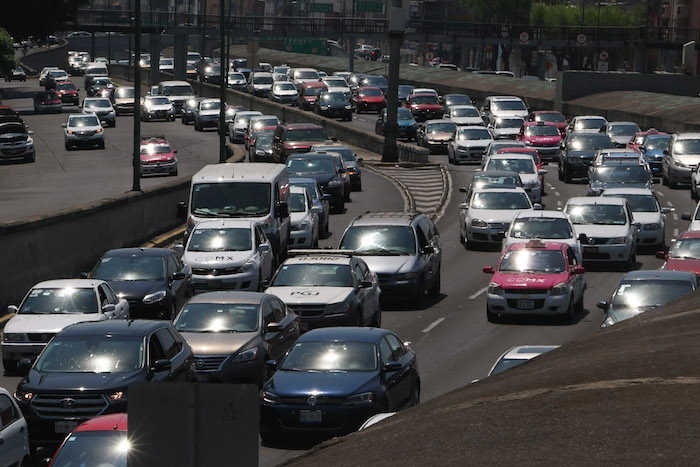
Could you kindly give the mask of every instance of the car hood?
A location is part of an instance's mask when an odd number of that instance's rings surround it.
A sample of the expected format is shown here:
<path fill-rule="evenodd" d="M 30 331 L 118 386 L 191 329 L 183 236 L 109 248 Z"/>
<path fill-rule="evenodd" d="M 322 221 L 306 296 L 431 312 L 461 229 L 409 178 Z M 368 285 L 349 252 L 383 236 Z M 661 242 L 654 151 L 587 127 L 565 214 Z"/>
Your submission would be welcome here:
<path fill-rule="evenodd" d="M 622 181 L 620 182 L 591 182 L 589 188 L 595 191 L 599 191 L 612 188 L 617 188 L 621 187 L 628 188 L 649 188 L 649 183 L 642 183 L 644 182 L 635 183 Z"/>
<path fill-rule="evenodd" d="M 700 155 L 675 155 L 674 158 L 684 164 L 690 166 L 694 166 L 699 164 L 700 162 Z"/>
<path fill-rule="evenodd" d="M 315 102 L 317 100 L 318 96 L 305 95 L 304 94 L 303 99 L 311 102 Z"/>
<path fill-rule="evenodd" d="M 222 268 L 234 267 L 242 265 L 255 255 L 250 251 L 213 252 L 198 252 L 186 251 L 184 255 L 184 259 L 187 264 L 193 267 L 204 266 L 210 266 L 215 265 Z"/>
<path fill-rule="evenodd" d="M 573 226 L 577 236 L 583 233 L 589 237 L 595 237 L 610 238 L 627 236 L 628 230 L 628 225 L 598 225 L 586 224 L 580 225 L 578 224 Z M 586 242 L 582 242 L 583 246 L 587 245 Z"/>
<path fill-rule="evenodd" d="M 313 146 L 320 145 L 324 144 L 324 141 L 288 141 L 284 143 L 284 147 L 288 149 L 310 148 Z"/>
<path fill-rule="evenodd" d="M 412 103 L 411 108 L 415 110 L 441 110 L 444 108 L 440 105 L 436 104 L 413 104 Z"/>
<path fill-rule="evenodd" d="M 415 256 L 411 255 L 395 256 L 390 256 L 368 255 L 366 256 L 358 255 L 367 265 L 372 272 L 379 274 L 394 274 L 409 271 L 415 260 Z"/>
<path fill-rule="evenodd" d="M 663 269 L 670 270 L 689 271 L 700 275 L 700 259 L 687 259 L 673 258 L 669 257 Z"/>
<path fill-rule="evenodd" d="M 492 141 L 493 140 L 487 139 L 489 140 L 461 140 L 457 141 L 457 146 L 460 147 L 468 148 L 475 147 L 482 147 L 484 148 L 488 146 Z"/>
<path fill-rule="evenodd" d="M 341 302 L 353 291 L 353 287 L 327 287 L 291 286 L 277 287 L 273 286 L 265 290 L 265 293 L 273 294 L 279 298 L 287 305 L 302 304 L 321 304 Z"/>
<path fill-rule="evenodd" d="M 278 370 L 272 378 L 273 391 L 280 396 L 304 396 L 317 395 L 343 397 L 350 395 L 376 377 L 376 372 L 306 372 L 288 371 Z"/>
<path fill-rule="evenodd" d="M 309 217 L 309 213 L 307 212 L 291 212 L 290 215 L 290 221 L 292 226 L 296 226 L 298 225 Z"/>
<path fill-rule="evenodd" d="M 141 300 L 146 295 L 166 288 L 166 284 L 162 281 L 108 281 L 112 289 L 120 298 L 124 298 L 128 300 Z"/>
<path fill-rule="evenodd" d="M 496 136 L 504 136 L 508 135 L 513 136 L 517 135 L 519 133 L 519 129 L 515 128 L 494 128 L 490 131 Z"/>
<path fill-rule="evenodd" d="M 330 92 L 341 92 L 347 95 L 348 94 L 350 93 L 350 89 L 347 87 L 329 87 L 327 91 Z"/>
<path fill-rule="evenodd" d="M 451 139 L 454 133 L 450 132 L 446 132 L 440 131 L 442 132 L 436 132 L 426 133 L 425 138 L 440 141 L 447 141 Z"/>
<path fill-rule="evenodd" d="M 275 95 L 282 96 L 298 95 L 297 91 L 289 89 L 290 90 L 281 90 L 275 91 L 273 92 Z"/>
<path fill-rule="evenodd" d="M 412 127 L 416 122 L 413 120 L 398 120 L 397 123 L 399 127 Z"/>
<path fill-rule="evenodd" d="M 663 149 L 646 149 L 645 153 L 645 156 L 655 158 L 659 158 L 663 157 Z"/>
<path fill-rule="evenodd" d="M 465 125 L 463 126 L 474 125 L 483 126 L 484 120 L 480 117 L 451 117 L 450 120 L 458 125 Z"/>
<path fill-rule="evenodd" d="M 502 273 L 498 272 L 493 275 L 492 281 L 497 283 L 504 288 L 513 288 L 522 289 L 524 294 L 529 289 L 550 289 L 555 285 L 568 280 L 568 273 L 554 274 L 532 274 Z"/>
<path fill-rule="evenodd" d="M 75 323 L 91 321 L 101 321 L 106 319 L 105 315 L 101 313 L 82 313 L 60 314 L 20 314 L 16 315 L 8 321 L 4 329 L 4 333 L 56 333 L 60 331 L 64 328 Z"/>
<path fill-rule="evenodd" d="M 115 98 L 115 103 L 118 104 L 133 104 L 134 102 L 134 98 L 132 97 L 128 97 L 124 98 Z"/>
<path fill-rule="evenodd" d="M 189 332 L 180 330 L 179 332 L 191 347 L 195 356 L 210 355 L 221 355 L 232 354 L 254 339 L 258 337 L 258 332 Z"/>
<path fill-rule="evenodd" d="M 385 100 L 384 96 L 361 96 L 357 99 L 362 102 L 375 103 L 383 102 Z"/>
<path fill-rule="evenodd" d="M 660 223 L 662 220 L 660 212 L 633 212 L 634 221 L 639 222 L 643 224 L 654 223 Z"/>
<path fill-rule="evenodd" d="M 561 136 L 531 136 L 529 137 L 524 137 L 524 141 L 528 142 L 532 144 L 555 144 L 561 141 Z"/>
<path fill-rule="evenodd" d="M 468 212 L 471 219 L 477 219 L 491 223 L 510 223 L 515 216 L 520 212 L 530 211 L 529 209 L 517 210 L 487 210 L 470 208 Z"/>
<path fill-rule="evenodd" d="M 254 89 L 270 89 L 272 88 L 272 84 L 264 84 L 256 83 L 254 84 L 253 85 Z"/>
<path fill-rule="evenodd" d="M 566 154 L 570 157 L 587 158 L 591 158 L 591 159 L 595 157 L 596 151 L 595 149 L 583 149 L 579 150 L 568 150 Z"/>
<path fill-rule="evenodd" d="M 175 154 L 171 153 L 156 154 L 140 154 L 140 158 L 142 162 L 159 162 L 166 161 L 173 158 Z"/>
<path fill-rule="evenodd" d="M 323 173 L 319 174 L 299 173 L 293 172 L 289 172 L 290 177 L 311 178 L 316 180 L 323 186 L 333 179 L 336 178 L 336 174 L 327 174 Z"/>
<path fill-rule="evenodd" d="M 125 387 L 130 383 L 140 381 L 144 379 L 145 373 L 142 369 L 126 373 L 45 373 L 32 369 L 27 376 L 21 383 L 23 390 L 32 392 L 77 391 L 79 387 L 81 391 L 100 391 L 111 388 L 117 389 L 121 389 Z"/>
<path fill-rule="evenodd" d="M 78 91 L 74 90 L 57 90 L 56 93 L 60 95 L 78 95 Z"/>
<path fill-rule="evenodd" d="M 633 137 L 633 135 L 623 135 L 617 136 L 609 135 L 610 139 L 616 144 L 622 145 L 626 145 Z"/>
<path fill-rule="evenodd" d="M 203 110 L 199 112 L 199 115 L 204 116 L 217 116 L 221 113 L 220 112 L 218 109 L 214 110 L 206 109 L 208 110 Z"/>

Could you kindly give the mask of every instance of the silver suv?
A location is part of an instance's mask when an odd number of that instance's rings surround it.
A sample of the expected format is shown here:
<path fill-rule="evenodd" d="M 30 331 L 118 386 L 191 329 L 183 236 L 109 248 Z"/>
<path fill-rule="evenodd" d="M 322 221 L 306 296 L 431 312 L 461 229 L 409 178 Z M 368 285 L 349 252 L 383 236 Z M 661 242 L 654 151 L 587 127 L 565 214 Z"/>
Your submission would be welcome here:
<path fill-rule="evenodd" d="M 700 133 L 676 133 L 671 137 L 665 150 L 662 165 L 662 170 L 663 184 L 675 188 L 678 183 L 690 183 L 691 179 L 692 170 L 697 167 L 700 162 Z"/>
<path fill-rule="evenodd" d="M 377 274 L 383 297 L 394 297 L 411 298 L 419 308 L 424 302 L 426 293 L 436 298 L 440 293 L 440 272 L 442 253 L 438 229 L 430 218 L 418 212 L 370 212 L 359 216 L 352 221 L 344 233 L 339 246 L 343 250 L 354 250 L 356 255 L 365 261 L 371 271 Z"/>

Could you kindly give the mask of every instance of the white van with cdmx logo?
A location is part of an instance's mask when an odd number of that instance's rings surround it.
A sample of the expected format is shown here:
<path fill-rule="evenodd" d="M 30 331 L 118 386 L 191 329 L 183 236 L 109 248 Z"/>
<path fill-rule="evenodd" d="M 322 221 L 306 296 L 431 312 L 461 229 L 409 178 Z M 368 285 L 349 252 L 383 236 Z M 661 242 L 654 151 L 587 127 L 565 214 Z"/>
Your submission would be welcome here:
<path fill-rule="evenodd" d="M 187 219 L 187 236 L 197 223 L 212 219 L 243 218 L 258 222 L 262 227 L 272 246 L 276 259 L 286 258 L 289 243 L 291 227 L 289 215 L 289 195 L 290 189 L 286 165 L 269 163 L 228 163 L 204 166 L 192 179 L 189 203 L 181 202 L 178 206 L 178 216 Z"/>

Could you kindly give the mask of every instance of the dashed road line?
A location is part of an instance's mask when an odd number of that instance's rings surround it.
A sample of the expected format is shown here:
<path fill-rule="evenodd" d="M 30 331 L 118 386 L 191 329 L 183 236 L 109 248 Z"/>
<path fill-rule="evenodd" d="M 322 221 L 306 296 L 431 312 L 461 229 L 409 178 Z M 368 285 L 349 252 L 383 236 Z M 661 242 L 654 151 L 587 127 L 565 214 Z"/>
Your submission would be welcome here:
<path fill-rule="evenodd" d="M 554 193 L 555 196 L 559 197 L 560 195 L 560 193 L 556 191 Z"/>
<path fill-rule="evenodd" d="M 669 201 L 667 201 L 667 204 L 669 207 L 673 207 L 673 203 Z"/>
<path fill-rule="evenodd" d="M 440 317 L 442 318 L 439 318 L 432 323 L 421 332 L 426 333 L 428 333 L 429 332 L 443 321 L 446 319 L 444 317 Z"/>
<path fill-rule="evenodd" d="M 678 221 L 679 219 L 678 214 L 674 213 L 673 214 L 673 219 L 674 221 Z"/>
<path fill-rule="evenodd" d="M 678 228 L 674 228 L 673 232 L 673 236 L 674 238 L 678 236 L 679 234 L 679 230 Z"/>
<path fill-rule="evenodd" d="M 663 197 L 666 195 L 663 192 L 659 191 L 657 191 L 656 194 Z"/>
<path fill-rule="evenodd" d="M 469 300 L 473 300 L 474 299 L 485 292 L 488 288 L 489 287 L 483 287 L 468 297 Z"/>

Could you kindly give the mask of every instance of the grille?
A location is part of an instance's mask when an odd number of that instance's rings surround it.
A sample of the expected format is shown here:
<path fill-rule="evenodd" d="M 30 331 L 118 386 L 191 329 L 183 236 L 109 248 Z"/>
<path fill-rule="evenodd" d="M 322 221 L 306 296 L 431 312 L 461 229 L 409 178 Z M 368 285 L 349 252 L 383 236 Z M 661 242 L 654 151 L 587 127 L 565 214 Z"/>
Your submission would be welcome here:
<path fill-rule="evenodd" d="M 51 338 L 56 334 L 54 333 L 28 333 L 28 338 L 30 342 L 47 342 L 51 340 Z"/>
<path fill-rule="evenodd" d="M 504 289 L 504 293 L 517 294 L 526 294 L 530 295 L 537 294 L 546 294 L 548 291 L 548 289 L 521 288 L 520 288 L 508 288 Z"/>
<path fill-rule="evenodd" d="M 507 230 L 509 227 L 509 223 L 489 223 L 488 226 L 493 229 L 503 230 Z"/>
<path fill-rule="evenodd" d="M 591 260 L 606 260 L 610 258 L 610 256 L 608 253 L 594 252 L 587 252 L 584 248 L 583 257 L 584 259 Z"/>
<path fill-rule="evenodd" d="M 196 371 L 199 372 L 212 372 L 218 370 L 219 366 L 228 358 L 228 355 L 218 355 L 214 356 L 194 356 Z"/>
<path fill-rule="evenodd" d="M 216 276 L 236 274 L 239 273 L 240 267 L 231 267 L 229 268 L 192 268 L 192 273 L 195 275 L 209 275 Z"/>
<path fill-rule="evenodd" d="M 533 300 L 534 304 L 534 308 L 532 309 L 539 309 L 543 307 L 546 300 L 542 299 L 535 299 L 537 300 Z M 507 299 L 508 306 L 511 308 L 519 309 L 518 306 L 518 300 L 516 299 Z"/>
<path fill-rule="evenodd" d="M 95 134 L 95 131 L 79 131 L 81 132 L 76 132 L 77 135 L 84 136 L 91 136 Z"/>
<path fill-rule="evenodd" d="M 322 316 L 325 311 L 325 305 L 288 305 L 297 315 L 303 318 L 314 317 Z"/>
<path fill-rule="evenodd" d="M 316 405 L 328 405 L 332 404 L 336 405 L 344 403 L 345 398 L 341 397 L 316 396 Z M 311 396 L 289 396 L 285 397 L 281 397 L 282 403 L 308 406 L 308 398 Z"/>
<path fill-rule="evenodd" d="M 610 239 L 608 238 L 600 238 L 589 237 L 588 241 L 589 240 L 592 238 L 593 238 L 594 242 L 594 246 L 595 245 L 607 244 L 608 243 Z"/>
<path fill-rule="evenodd" d="M 38 394 L 31 400 L 31 406 L 39 417 L 50 419 L 83 418 L 91 418 L 100 414 L 108 405 L 106 398 L 101 394 Z"/>
<path fill-rule="evenodd" d="M 19 135 L 17 136 L 9 137 L 5 137 L 0 140 L 0 144 L 10 143 L 14 143 L 23 142 L 27 140 L 27 136 Z"/>

